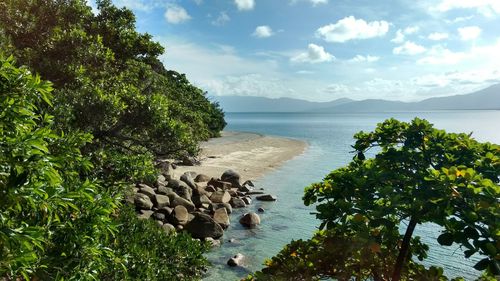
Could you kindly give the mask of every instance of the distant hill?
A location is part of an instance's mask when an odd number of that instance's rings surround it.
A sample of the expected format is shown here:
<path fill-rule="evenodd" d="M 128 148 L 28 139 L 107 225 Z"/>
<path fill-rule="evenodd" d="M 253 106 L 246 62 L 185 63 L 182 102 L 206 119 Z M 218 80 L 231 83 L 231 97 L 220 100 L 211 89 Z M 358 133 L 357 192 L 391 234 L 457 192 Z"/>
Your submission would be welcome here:
<path fill-rule="evenodd" d="M 222 108 L 227 112 L 333 112 L 380 112 L 403 111 L 438 110 L 473 110 L 500 109 L 500 83 L 470 94 L 431 98 L 418 102 L 412 102 L 390 101 L 378 99 L 370 99 L 357 101 L 346 98 L 339 99 L 329 102 L 312 102 L 298 99 L 284 98 L 272 99 L 263 97 L 241 96 L 222 96 L 215 98 L 219 102 Z"/>

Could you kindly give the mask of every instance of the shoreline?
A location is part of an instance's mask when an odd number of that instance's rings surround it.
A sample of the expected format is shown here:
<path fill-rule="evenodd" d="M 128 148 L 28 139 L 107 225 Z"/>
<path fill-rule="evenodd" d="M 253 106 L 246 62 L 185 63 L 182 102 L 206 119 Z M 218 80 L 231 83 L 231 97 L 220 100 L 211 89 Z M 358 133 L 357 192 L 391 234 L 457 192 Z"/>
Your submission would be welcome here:
<path fill-rule="evenodd" d="M 240 173 L 241 177 L 245 179 L 257 180 L 266 174 L 278 168 L 288 161 L 304 153 L 308 147 L 307 143 L 303 141 L 282 137 L 276 137 L 250 132 L 223 131 L 220 138 L 214 138 L 200 144 L 201 151 L 199 156 L 201 164 L 194 166 L 183 166 L 179 165 L 174 171 L 175 175 L 179 176 L 188 171 L 193 171 L 199 174 L 204 174 L 212 176 L 219 176 L 226 170 L 231 169 Z"/>

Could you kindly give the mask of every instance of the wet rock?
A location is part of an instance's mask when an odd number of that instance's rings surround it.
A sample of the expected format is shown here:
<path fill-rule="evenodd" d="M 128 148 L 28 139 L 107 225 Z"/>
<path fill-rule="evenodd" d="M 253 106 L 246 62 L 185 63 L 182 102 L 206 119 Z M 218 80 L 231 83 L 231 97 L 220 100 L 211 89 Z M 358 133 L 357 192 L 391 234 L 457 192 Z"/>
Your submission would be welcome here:
<path fill-rule="evenodd" d="M 249 197 L 244 197 L 242 198 L 241 198 L 246 205 L 250 205 L 252 203 L 252 199 Z"/>
<path fill-rule="evenodd" d="M 262 191 L 252 191 L 254 190 L 247 192 L 246 195 L 257 195 L 264 194 L 264 192 Z"/>
<path fill-rule="evenodd" d="M 185 226 L 185 230 L 194 238 L 204 239 L 208 237 L 215 238 L 213 239 L 218 239 L 223 236 L 223 230 L 221 226 L 216 222 L 208 215 L 199 213 L 195 213 L 195 218 Z"/>
<path fill-rule="evenodd" d="M 252 213 L 247 213 L 242 216 L 239 221 L 243 226 L 250 227 L 255 227 L 255 226 L 260 224 L 260 218 L 256 213 L 250 212 Z"/>
<path fill-rule="evenodd" d="M 214 239 L 210 237 L 207 237 L 206 239 L 205 237 L 205 241 L 210 243 L 210 246 L 213 248 L 222 246 L 221 245 L 221 241 L 219 240 Z"/>
<path fill-rule="evenodd" d="M 256 199 L 260 201 L 276 201 L 277 199 L 276 197 L 272 195 L 267 194 L 265 195 L 257 196 Z"/>
<path fill-rule="evenodd" d="M 227 264 L 232 267 L 241 266 L 243 265 L 243 263 L 245 256 L 243 254 L 239 253 L 237 254 L 228 260 Z"/>
<path fill-rule="evenodd" d="M 263 213 L 265 212 L 264 208 L 260 207 L 259 209 L 258 207 L 258 212 Z"/>
<path fill-rule="evenodd" d="M 244 201 L 240 198 L 236 197 L 232 197 L 234 198 L 231 198 L 230 202 L 229 202 L 233 209 L 234 208 L 242 208 L 246 207 L 246 205 Z"/>

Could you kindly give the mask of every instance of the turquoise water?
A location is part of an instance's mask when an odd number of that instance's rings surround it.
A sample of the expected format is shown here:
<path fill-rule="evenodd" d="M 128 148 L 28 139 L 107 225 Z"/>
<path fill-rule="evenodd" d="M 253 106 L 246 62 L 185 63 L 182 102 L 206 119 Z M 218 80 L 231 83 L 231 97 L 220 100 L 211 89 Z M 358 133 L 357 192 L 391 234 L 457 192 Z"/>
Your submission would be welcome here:
<path fill-rule="evenodd" d="M 416 117 L 427 119 L 438 128 L 453 132 L 472 132 L 474 137 L 479 140 L 500 143 L 500 111 L 436 111 L 436 112 L 341 114 L 288 113 L 226 113 L 227 130 L 253 132 L 269 135 L 288 137 L 306 141 L 309 145 L 305 153 L 289 161 L 285 165 L 256 181 L 257 185 L 278 196 L 278 201 L 271 203 L 255 202 L 244 210 L 236 210 L 232 218 L 232 224 L 225 233 L 223 247 L 211 251 L 207 256 L 213 265 L 208 276 L 203 280 L 237 280 L 256 270 L 260 269 L 265 258 L 269 258 L 276 254 L 286 244 L 293 239 L 308 239 L 319 224 L 311 213 L 314 209 L 304 206 L 301 199 L 304 187 L 313 182 L 319 181 L 330 171 L 346 164 L 352 159 L 351 148 L 353 134 L 361 130 L 370 131 L 380 122 L 391 117 L 401 120 L 408 121 Z M 458 246 L 440 247 L 435 240 L 440 231 L 439 227 L 431 224 L 417 226 L 416 235 L 420 235 L 430 247 L 428 264 L 443 265 L 448 276 L 463 276 L 469 281 L 479 274 L 471 267 L 479 257 L 463 258 L 463 252 Z M 246 230 L 237 223 L 238 216 L 244 212 L 253 211 L 262 206 L 266 211 L 261 217 L 262 223 L 257 229 Z M 227 260 L 236 253 L 242 253 L 248 258 L 244 268 L 229 268 L 226 264 Z M 235 239 L 235 243 L 229 243 L 228 239 Z"/>

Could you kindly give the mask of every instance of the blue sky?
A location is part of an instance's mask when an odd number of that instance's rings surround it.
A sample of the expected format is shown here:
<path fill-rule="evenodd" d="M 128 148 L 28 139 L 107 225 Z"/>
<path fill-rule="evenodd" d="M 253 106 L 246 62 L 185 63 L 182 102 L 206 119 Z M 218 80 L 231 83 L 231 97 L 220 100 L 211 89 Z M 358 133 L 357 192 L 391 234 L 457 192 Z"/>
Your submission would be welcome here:
<path fill-rule="evenodd" d="M 162 59 L 166 67 L 186 74 L 193 83 L 207 91 L 211 96 L 234 95 L 299 98 L 316 101 L 327 101 L 345 97 L 356 99 L 377 98 L 410 101 L 436 96 L 467 93 L 500 82 L 500 0 L 270 0 L 114 0 L 115 5 L 128 7 L 136 13 L 138 30 L 152 34 L 167 50 Z"/>

